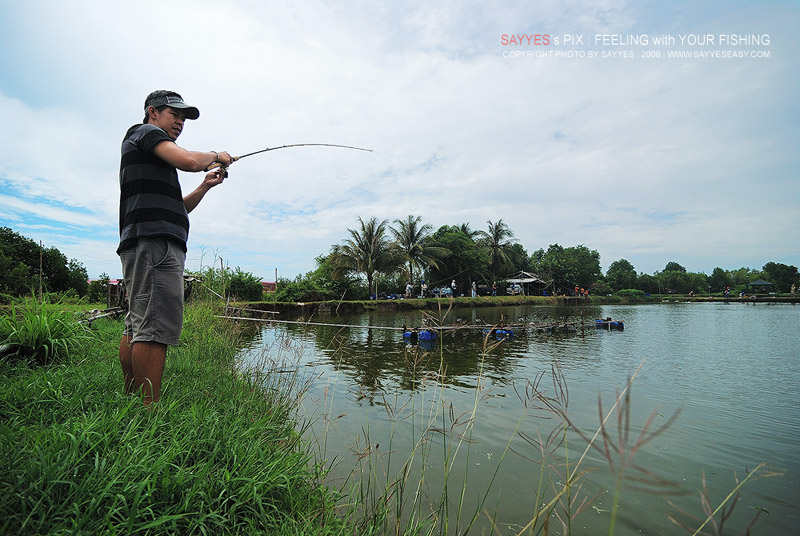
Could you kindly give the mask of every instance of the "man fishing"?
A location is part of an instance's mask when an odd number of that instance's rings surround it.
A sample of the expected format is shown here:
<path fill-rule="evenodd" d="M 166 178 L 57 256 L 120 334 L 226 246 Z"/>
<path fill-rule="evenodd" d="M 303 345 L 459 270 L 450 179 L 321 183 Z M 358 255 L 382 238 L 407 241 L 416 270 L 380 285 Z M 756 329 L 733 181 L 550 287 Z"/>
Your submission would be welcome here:
<path fill-rule="evenodd" d="M 120 183 L 120 242 L 117 251 L 120 257 L 129 306 L 119 350 L 125 390 L 130 394 L 143 391 L 143 405 L 148 406 L 159 400 L 162 379 L 168 345 L 178 345 L 183 321 L 183 276 L 189 227 L 188 213 L 196 207 L 210 189 L 222 183 L 227 174 L 226 169 L 235 159 L 227 152 L 185 150 L 175 143 L 183 129 L 186 119 L 196 120 L 200 110 L 185 103 L 180 95 L 172 91 L 158 90 L 149 94 L 145 101 L 143 123 L 132 126 L 126 133 L 121 146 Z M 177 171 L 196 172 L 207 170 L 216 164 L 221 167 L 207 173 L 198 187 L 183 197 Z"/>

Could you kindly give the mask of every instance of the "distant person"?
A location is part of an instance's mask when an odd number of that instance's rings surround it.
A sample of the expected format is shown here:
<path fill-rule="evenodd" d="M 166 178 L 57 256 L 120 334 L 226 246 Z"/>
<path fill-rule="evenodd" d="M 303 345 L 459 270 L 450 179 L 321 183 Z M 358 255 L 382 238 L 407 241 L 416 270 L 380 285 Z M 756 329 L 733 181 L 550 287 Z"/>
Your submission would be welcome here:
<path fill-rule="evenodd" d="M 475 298 L 477 296 L 476 283 L 477 282 L 473 281 L 471 287 L 471 292 L 472 298 Z"/>
<path fill-rule="evenodd" d="M 453 279 L 451 283 L 451 287 L 452 295 L 453 297 L 457 297 L 457 290 L 456 281 Z"/>
<path fill-rule="evenodd" d="M 496 282 L 493 282 L 492 287 L 492 296 L 496 296 L 497 291 L 497 287 Z"/>
<path fill-rule="evenodd" d="M 406 298 L 411 298 L 413 290 L 413 287 L 411 282 L 409 281 L 406 286 L 405 295 Z"/>
<path fill-rule="evenodd" d="M 196 120 L 200 110 L 185 103 L 181 96 L 173 91 L 159 90 L 149 94 L 145 101 L 143 123 L 128 128 L 121 145 L 119 226 L 120 240 L 117 252 L 121 259 L 123 278 L 127 290 L 129 307 L 119 348 L 119 358 L 126 392 L 130 394 L 143 391 L 143 405 L 148 406 L 159 400 L 167 348 L 178 344 L 182 328 L 184 283 L 183 279 L 189 224 L 188 214 L 196 207 L 210 189 L 222 183 L 227 174 L 222 168 L 207 173 L 198 187 L 186 196 L 182 194 L 177 171 L 197 172 L 206 170 L 215 163 L 227 166 L 234 162 L 229 152 L 191 151 L 182 148 L 174 142 L 182 132 L 186 119 Z"/>
<path fill-rule="evenodd" d="M 421 294 L 422 298 L 428 297 L 427 296 L 428 288 L 424 280 L 421 283 Z"/>

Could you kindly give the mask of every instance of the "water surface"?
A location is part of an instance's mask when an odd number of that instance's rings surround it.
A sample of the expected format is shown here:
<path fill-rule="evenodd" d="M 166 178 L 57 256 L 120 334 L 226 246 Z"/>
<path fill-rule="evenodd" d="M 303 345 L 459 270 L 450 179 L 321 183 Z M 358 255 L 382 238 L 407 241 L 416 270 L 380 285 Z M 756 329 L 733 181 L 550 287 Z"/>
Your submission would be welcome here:
<path fill-rule="evenodd" d="M 521 318 L 533 321 L 585 320 L 588 328 L 569 335 L 517 330 L 514 338 L 484 351 L 484 334 L 478 329 L 448 330 L 434 346 L 423 349 L 405 342 L 397 330 L 286 325 L 265 326 L 242 359 L 254 363 L 277 348 L 299 363 L 302 373 L 313 381 L 303 406 L 313 419 L 323 455 L 339 462 L 331 472 L 331 484 L 343 483 L 355 463 L 354 458 L 370 449 L 393 476 L 428 428 L 428 457 L 424 491 L 434 501 L 440 494 L 442 460 L 459 447 L 448 488 L 458 492 L 466 478 L 464 504 L 473 510 L 492 484 L 485 510 L 495 512 L 499 534 L 514 534 L 531 519 L 537 501 L 536 490 L 542 465 L 557 484 L 566 471 L 563 445 L 543 466 L 534 444 L 524 439 L 544 435 L 559 422 L 525 407 L 525 390 L 544 372 L 540 387 L 550 395 L 556 393 L 549 374 L 554 366 L 562 371 L 568 391 L 568 414 L 573 423 L 591 436 L 599 425 L 598 404 L 608 409 L 634 372 L 629 446 L 652 415 L 651 432 L 679 411 L 678 419 L 637 452 L 634 461 L 665 480 L 647 493 L 630 490 L 630 480 L 623 486 L 615 534 L 679 534 L 683 531 L 667 519 L 678 508 L 702 517 L 699 496 L 703 475 L 714 507 L 722 501 L 746 472 L 767 461 L 768 471 L 783 475 L 747 482 L 729 526 L 741 528 L 760 510 L 755 534 L 798 534 L 800 455 L 800 336 L 800 307 L 789 305 L 705 303 L 682 303 L 629 306 L 602 306 L 583 309 L 537 306 L 454 310 L 438 320 L 451 325 L 459 314 L 463 323 L 513 321 Z M 581 465 L 589 470 L 582 494 L 592 500 L 570 526 L 572 534 L 606 534 L 616 481 L 601 453 L 591 450 Z M 416 311 L 316 317 L 313 321 L 362 326 L 420 326 L 423 313 Z M 625 331 L 596 330 L 591 322 L 597 317 L 624 320 Z M 567 435 L 571 465 L 575 465 L 586 443 L 575 434 Z M 481 516 L 471 534 L 490 534 L 488 518 Z M 468 432 L 471 443 L 458 443 L 458 434 Z M 607 424 L 616 441 L 617 418 Z M 465 426 L 475 405 L 474 429 Z M 666 496 L 676 490 L 684 495 Z"/>

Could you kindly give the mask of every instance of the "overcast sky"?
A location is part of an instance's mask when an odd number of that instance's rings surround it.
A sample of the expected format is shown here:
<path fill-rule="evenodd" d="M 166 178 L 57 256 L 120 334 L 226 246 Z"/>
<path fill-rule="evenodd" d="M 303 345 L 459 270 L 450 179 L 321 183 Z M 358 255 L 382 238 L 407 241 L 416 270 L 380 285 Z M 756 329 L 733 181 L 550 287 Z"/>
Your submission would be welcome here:
<path fill-rule="evenodd" d="M 178 144 L 190 150 L 226 150 L 235 155 L 292 143 L 336 143 L 371 148 L 373 153 L 318 147 L 284 149 L 241 160 L 192 214 L 187 268 L 195 270 L 219 257 L 265 280 L 299 275 L 315 268 L 314 258 L 344 239 L 359 217 L 394 220 L 412 214 L 435 227 L 466 222 L 479 230 L 502 218 L 529 253 L 554 243 L 598 249 L 604 271 L 615 260 L 627 258 L 639 272 L 652 273 L 674 260 L 695 272 L 762 266 L 769 261 L 800 265 L 799 109 L 800 5 L 795 0 L 766 2 L 576 0 L 448 2 L 410 1 L 266 2 L 262 1 L 25 1 L 0 3 L 0 118 L 0 224 L 84 263 L 91 277 L 121 275 L 117 256 L 120 141 L 127 128 L 142 120 L 144 98 L 153 89 L 173 89 L 202 111 L 198 121 L 188 121 Z M 184 194 L 198 185 L 203 175 L 182 173 Z"/>

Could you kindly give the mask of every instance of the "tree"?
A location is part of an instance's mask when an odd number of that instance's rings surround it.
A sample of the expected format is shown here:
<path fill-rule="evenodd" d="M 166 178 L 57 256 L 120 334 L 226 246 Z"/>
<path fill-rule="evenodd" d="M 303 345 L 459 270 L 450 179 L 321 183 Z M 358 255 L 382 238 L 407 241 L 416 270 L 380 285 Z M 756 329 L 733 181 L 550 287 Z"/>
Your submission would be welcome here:
<path fill-rule="evenodd" d="M 326 292 L 330 293 L 333 298 L 340 299 L 346 295 L 351 299 L 366 299 L 368 295 L 367 289 L 364 288 L 362 280 L 353 277 L 350 273 L 335 279 L 333 275 L 336 268 L 332 254 L 328 255 L 321 255 L 315 258 L 317 268 L 305 275 L 315 286 Z"/>
<path fill-rule="evenodd" d="M 465 222 L 455 227 L 455 229 L 465 234 L 470 240 L 475 241 L 479 236 L 481 232 L 480 230 L 475 230 L 470 227 L 469 222 Z"/>
<path fill-rule="evenodd" d="M 660 293 L 660 284 L 658 279 L 656 276 L 649 274 L 642 273 L 638 275 L 635 287 L 636 288 L 645 292 L 649 294 L 656 294 Z"/>
<path fill-rule="evenodd" d="M 708 275 L 701 273 L 691 273 L 679 270 L 666 270 L 663 272 L 655 274 L 664 290 L 669 291 L 673 291 L 680 294 L 684 294 L 693 291 L 697 293 L 709 292 L 708 279 Z"/>
<path fill-rule="evenodd" d="M 478 244 L 488 252 L 489 263 L 493 278 L 497 278 L 498 273 L 510 271 L 513 267 L 512 253 L 510 247 L 515 241 L 513 233 L 508 226 L 501 219 L 494 223 L 487 221 L 488 227 L 488 231 L 478 231 Z"/>
<path fill-rule="evenodd" d="M 463 226 L 445 226 L 439 228 L 430 238 L 431 245 L 447 249 L 451 253 L 436 267 L 429 267 L 427 271 L 427 279 L 433 282 L 431 286 L 442 283 L 446 285 L 454 278 L 459 288 L 464 289 L 468 287 L 471 280 L 477 280 L 486 272 L 488 265 L 488 258 L 485 251 L 477 247 L 472 237 L 464 231 Z"/>
<path fill-rule="evenodd" d="M 530 264 L 530 256 L 525 249 L 520 243 L 516 242 L 509 246 L 508 251 L 512 263 L 511 272 L 515 273 L 521 271 L 531 271 Z"/>
<path fill-rule="evenodd" d="M 23 263 L 17 261 L 10 256 L 4 255 L 0 249 L 0 293 L 7 294 L 13 296 L 19 296 L 31 291 L 33 285 L 30 270 L 30 268 Z"/>
<path fill-rule="evenodd" d="M 712 292 L 725 290 L 725 288 L 730 287 L 732 283 L 732 279 L 729 273 L 721 268 L 716 267 L 709 278 L 708 282 Z"/>
<path fill-rule="evenodd" d="M 374 273 L 397 267 L 401 259 L 396 251 L 392 249 L 391 244 L 386 238 L 387 220 L 378 221 L 376 217 L 372 217 L 366 223 L 359 217 L 360 229 L 347 229 L 351 237 L 340 244 L 332 247 L 332 258 L 335 268 L 332 274 L 334 278 L 340 278 L 351 272 L 363 273 L 367 280 L 369 292 L 372 293 L 372 286 Z"/>
<path fill-rule="evenodd" d="M 234 271 L 229 274 L 230 278 L 226 290 L 226 295 L 238 301 L 260 301 L 263 297 L 263 287 L 261 283 L 261 279 L 251 273 L 242 271 L 238 266 Z"/>
<path fill-rule="evenodd" d="M 665 267 L 664 272 L 674 271 L 686 273 L 687 271 L 685 267 L 674 261 L 669 261 Z"/>
<path fill-rule="evenodd" d="M 11 260 L 5 268 L 12 271 L 10 277 L 5 274 L 5 270 L 0 270 L 0 287 L 10 289 L 15 287 L 14 293 L 18 295 L 38 288 L 40 280 L 45 291 L 56 292 L 62 292 L 73 289 L 81 296 L 86 294 L 88 288 L 87 275 L 86 271 L 82 264 L 75 260 L 69 260 L 55 247 L 46 248 L 6 227 L 0 227 L 0 253 Z M 23 290 L 20 277 L 26 270 L 29 276 Z M 25 265 L 26 269 L 19 269 L 20 265 Z"/>
<path fill-rule="evenodd" d="M 776 285 L 777 292 L 789 292 L 793 284 L 797 284 L 800 280 L 798 276 L 798 268 L 792 265 L 788 265 L 780 263 L 769 262 L 763 266 L 763 272 L 767 275 L 767 279 Z"/>
<path fill-rule="evenodd" d="M 408 215 L 405 220 L 395 219 L 398 228 L 389 228 L 395 237 L 395 243 L 408 267 L 408 273 L 409 281 L 414 282 L 414 267 L 421 271 L 430 266 L 438 269 L 438 261 L 450 253 L 446 248 L 431 245 L 429 239 L 432 228 L 429 224 L 421 225 L 421 216 Z"/>
<path fill-rule="evenodd" d="M 747 283 L 760 278 L 760 275 L 758 271 L 750 268 L 742 267 L 737 269 L 729 271 L 731 279 L 731 284 L 737 292 L 746 288 Z"/>
<path fill-rule="evenodd" d="M 637 274 L 633 265 L 627 259 L 620 259 L 612 263 L 607 270 L 605 278 L 605 282 L 615 291 L 623 289 L 631 289 L 636 288 L 637 278 Z"/>
<path fill-rule="evenodd" d="M 564 290 L 576 285 L 583 288 L 589 288 L 597 281 L 601 274 L 599 253 L 595 250 L 591 250 L 583 245 L 565 248 L 557 244 L 551 244 L 546 252 L 541 249 L 536 251 L 531 257 L 531 269 L 538 274 L 552 279 L 556 286 Z"/>
<path fill-rule="evenodd" d="M 108 274 L 102 273 L 98 279 L 91 282 L 88 286 L 88 298 L 91 303 L 106 303 L 107 299 L 108 285 L 110 281 L 110 278 Z"/>

